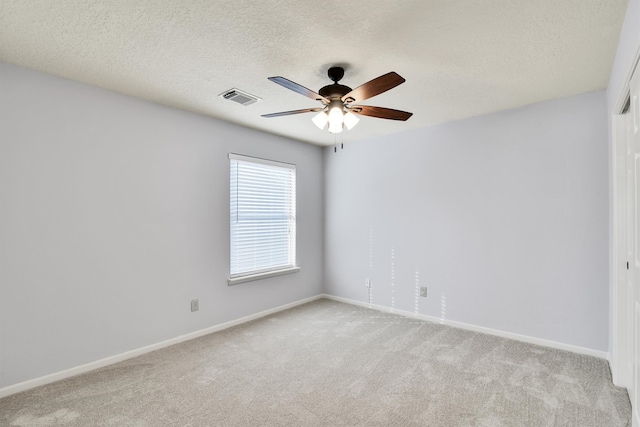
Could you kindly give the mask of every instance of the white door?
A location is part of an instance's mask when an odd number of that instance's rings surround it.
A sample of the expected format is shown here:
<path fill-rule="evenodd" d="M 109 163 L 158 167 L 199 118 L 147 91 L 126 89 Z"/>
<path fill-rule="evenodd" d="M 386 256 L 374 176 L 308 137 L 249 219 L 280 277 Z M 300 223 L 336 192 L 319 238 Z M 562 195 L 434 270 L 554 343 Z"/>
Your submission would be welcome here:
<path fill-rule="evenodd" d="M 631 111 L 623 116 L 623 127 L 624 153 L 626 165 L 624 169 L 625 178 L 624 187 L 626 193 L 624 205 L 625 212 L 624 237 L 623 241 L 625 248 L 624 265 L 618 265 L 619 271 L 619 276 L 624 283 L 621 287 L 619 305 L 622 327 L 617 331 L 625 334 L 621 340 L 622 362 L 625 366 L 620 366 L 621 374 L 625 376 L 620 385 L 627 388 L 631 399 L 633 399 L 634 383 L 634 360 L 635 348 L 634 327 L 635 323 L 634 316 L 635 311 L 634 296 L 634 284 L 637 277 L 636 270 L 631 267 L 635 252 L 634 246 L 635 208 L 635 197 L 636 187 L 634 183 L 633 144 L 629 143 L 633 140 Z"/>
<path fill-rule="evenodd" d="M 632 175 L 631 163 L 627 161 L 631 147 L 627 142 L 631 136 L 631 113 L 627 110 L 624 114 L 612 116 L 612 124 L 615 131 L 613 137 L 614 181 L 613 190 L 614 204 L 612 213 L 613 217 L 613 264 L 612 268 L 613 290 L 613 344 L 611 365 L 614 385 L 627 388 L 631 394 L 633 386 L 633 315 L 632 282 L 628 277 L 628 260 L 632 259 L 632 247 L 626 244 L 631 239 L 627 232 L 631 224 L 628 223 L 633 214 L 628 209 L 631 194 L 627 190 L 627 183 Z"/>
<path fill-rule="evenodd" d="M 630 103 L 630 110 L 631 114 L 627 147 L 627 210 L 628 214 L 627 229 L 628 255 L 629 267 L 628 276 L 628 294 L 632 307 L 632 348 L 633 380 L 630 395 L 633 411 L 633 425 L 640 427 L 640 283 L 640 250 L 639 246 L 640 240 L 640 72 L 635 72 L 631 80 Z"/>

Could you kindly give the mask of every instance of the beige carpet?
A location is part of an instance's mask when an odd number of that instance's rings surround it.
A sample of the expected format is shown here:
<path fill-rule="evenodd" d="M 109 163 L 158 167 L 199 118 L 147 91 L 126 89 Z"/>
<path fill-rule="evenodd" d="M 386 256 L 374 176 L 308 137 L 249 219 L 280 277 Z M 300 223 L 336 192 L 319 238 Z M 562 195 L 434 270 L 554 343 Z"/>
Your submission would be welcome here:
<path fill-rule="evenodd" d="M 326 300 L 320 300 L 296 308 L 66 380 L 0 399 L 0 425 L 5 426 L 467 426 L 550 426 L 609 427 L 630 425 L 630 405 L 626 391 L 612 385 L 607 361 L 415 320 Z"/>

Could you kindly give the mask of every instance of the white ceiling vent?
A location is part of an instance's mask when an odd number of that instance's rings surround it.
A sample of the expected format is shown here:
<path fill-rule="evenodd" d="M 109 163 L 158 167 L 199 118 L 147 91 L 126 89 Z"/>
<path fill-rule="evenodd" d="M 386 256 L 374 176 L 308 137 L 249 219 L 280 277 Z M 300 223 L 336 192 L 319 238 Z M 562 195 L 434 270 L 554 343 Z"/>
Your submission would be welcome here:
<path fill-rule="evenodd" d="M 226 91 L 220 94 L 219 96 L 229 100 L 231 100 L 246 106 L 254 103 L 262 99 L 258 97 L 247 93 L 235 88 L 231 89 Z"/>

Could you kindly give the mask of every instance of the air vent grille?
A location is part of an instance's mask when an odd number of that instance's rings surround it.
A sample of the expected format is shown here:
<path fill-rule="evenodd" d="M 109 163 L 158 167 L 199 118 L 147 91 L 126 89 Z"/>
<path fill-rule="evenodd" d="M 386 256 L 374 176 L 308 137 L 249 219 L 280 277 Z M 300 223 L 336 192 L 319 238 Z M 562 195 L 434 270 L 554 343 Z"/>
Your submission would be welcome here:
<path fill-rule="evenodd" d="M 234 101 L 241 104 L 246 106 L 254 103 L 262 99 L 260 98 L 235 88 L 226 91 L 220 94 L 219 96 L 229 100 Z"/>

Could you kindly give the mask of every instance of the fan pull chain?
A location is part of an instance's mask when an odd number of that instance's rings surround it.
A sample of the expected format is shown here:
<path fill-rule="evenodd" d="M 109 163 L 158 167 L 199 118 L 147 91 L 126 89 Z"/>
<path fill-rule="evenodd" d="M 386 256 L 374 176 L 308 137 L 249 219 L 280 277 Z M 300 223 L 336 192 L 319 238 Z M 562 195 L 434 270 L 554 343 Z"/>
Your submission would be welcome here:
<path fill-rule="evenodd" d="M 337 139 L 337 134 L 334 134 L 334 153 L 337 153 L 337 148 L 338 144 Z M 341 143 L 340 141 L 340 145 L 341 149 L 344 149 L 344 141 L 343 143 L 344 136 L 342 132 L 340 135 Z"/>

